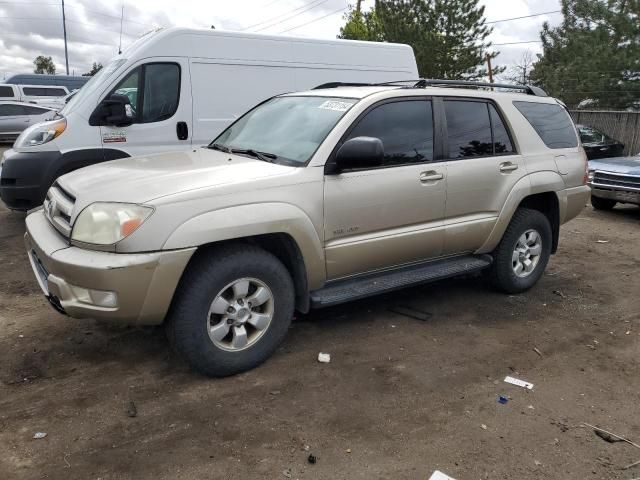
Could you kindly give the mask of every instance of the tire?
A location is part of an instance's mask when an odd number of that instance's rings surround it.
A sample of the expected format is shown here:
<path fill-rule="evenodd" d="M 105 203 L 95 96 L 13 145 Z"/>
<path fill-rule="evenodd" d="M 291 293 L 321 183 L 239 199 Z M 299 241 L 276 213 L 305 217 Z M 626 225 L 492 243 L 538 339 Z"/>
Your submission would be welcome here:
<path fill-rule="evenodd" d="M 591 204 L 595 210 L 600 210 L 607 211 L 613 209 L 617 203 L 615 200 L 598 197 L 591 195 Z"/>
<path fill-rule="evenodd" d="M 294 286 L 290 274 L 281 262 L 272 254 L 252 245 L 231 245 L 200 253 L 189 266 L 182 278 L 168 315 L 166 327 L 171 344 L 194 370 L 207 376 L 220 377 L 236 374 L 253 368 L 265 361 L 278 347 L 286 335 L 293 315 L 294 305 Z M 264 326 L 265 317 L 270 317 L 268 325 Z M 245 281 L 249 284 L 243 297 Z M 221 339 L 226 327 L 229 332 Z M 270 296 L 267 301 L 262 298 Z"/>
<path fill-rule="evenodd" d="M 541 277 L 548 263 L 551 254 L 552 242 L 552 232 L 550 223 L 547 217 L 539 211 L 526 208 L 519 208 L 514 215 L 493 255 L 494 261 L 488 272 L 491 281 L 495 288 L 506 293 L 519 293 L 529 290 Z M 535 262 L 531 252 L 537 251 L 534 243 L 526 245 L 531 256 L 527 258 L 532 262 L 532 266 L 526 267 L 526 251 L 519 242 L 524 238 L 529 242 L 534 238 L 530 232 L 535 232 L 539 237 L 539 254 Z M 518 275 L 515 268 L 532 268 L 531 271 L 522 270 Z M 521 254 L 516 260 L 516 247 Z"/>

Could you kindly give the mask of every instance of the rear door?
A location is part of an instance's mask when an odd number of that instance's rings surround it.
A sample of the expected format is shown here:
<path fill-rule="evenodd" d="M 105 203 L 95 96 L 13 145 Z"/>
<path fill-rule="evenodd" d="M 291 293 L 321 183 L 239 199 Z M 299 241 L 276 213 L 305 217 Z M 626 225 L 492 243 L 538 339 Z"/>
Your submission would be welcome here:
<path fill-rule="evenodd" d="M 131 104 L 127 108 L 131 114 L 133 123 L 127 127 L 100 126 L 103 148 L 120 150 L 131 156 L 155 153 L 172 150 L 188 149 L 191 145 L 192 121 L 191 92 L 188 62 L 182 58 L 167 58 L 162 61 L 138 64 L 120 79 L 105 96 L 105 98 L 114 93 L 126 96 Z"/>
<path fill-rule="evenodd" d="M 19 104 L 7 103 L 0 105 L 0 135 L 14 135 L 20 133 L 29 126 L 29 116 L 25 114 L 25 107 Z"/>
<path fill-rule="evenodd" d="M 442 253 L 446 174 L 446 165 L 435 160 L 438 156 L 434 140 L 434 119 L 432 101 L 426 98 L 406 98 L 387 101 L 372 107 L 359 118 L 343 140 L 362 136 L 381 138 L 385 151 L 385 159 L 382 167 L 359 169 L 325 176 L 325 249 L 327 278 L 335 279 L 438 257 Z"/>
<path fill-rule="evenodd" d="M 492 230 L 509 193 L 517 182 L 526 174 L 523 157 L 516 151 L 509 131 L 502 115 L 497 106 L 492 101 L 462 98 L 444 98 L 445 155 L 449 159 L 447 169 L 446 233 L 444 243 L 444 253 L 448 255 L 473 252 L 482 246 Z"/>

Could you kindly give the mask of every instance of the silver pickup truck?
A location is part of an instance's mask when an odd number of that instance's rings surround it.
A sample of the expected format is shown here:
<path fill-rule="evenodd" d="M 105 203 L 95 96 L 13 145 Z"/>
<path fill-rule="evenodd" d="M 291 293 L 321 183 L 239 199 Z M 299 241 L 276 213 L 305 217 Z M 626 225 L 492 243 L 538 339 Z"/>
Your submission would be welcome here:
<path fill-rule="evenodd" d="M 589 161 L 589 183 L 592 189 L 591 198 L 591 203 L 594 208 L 600 210 L 610 210 L 618 203 L 640 205 L 640 155 L 633 157 L 621 157 L 593 160 Z"/>
<path fill-rule="evenodd" d="M 525 292 L 537 282 L 558 245 L 560 225 L 579 214 L 588 198 L 587 160 L 566 108 L 534 87 L 513 87 L 509 92 L 488 91 L 487 86 L 424 81 L 414 84 L 363 86 L 328 85 L 311 91 L 281 95 L 259 104 L 231 125 L 206 148 L 105 162 L 61 176 L 49 191 L 43 207 L 27 215 L 26 247 L 36 276 L 51 305 L 70 316 L 138 324 L 166 324 L 173 345 L 197 371 L 214 376 L 230 375 L 253 367 L 269 357 L 285 337 L 295 309 L 302 312 L 465 273 L 483 271 L 496 288 L 509 293 Z"/>

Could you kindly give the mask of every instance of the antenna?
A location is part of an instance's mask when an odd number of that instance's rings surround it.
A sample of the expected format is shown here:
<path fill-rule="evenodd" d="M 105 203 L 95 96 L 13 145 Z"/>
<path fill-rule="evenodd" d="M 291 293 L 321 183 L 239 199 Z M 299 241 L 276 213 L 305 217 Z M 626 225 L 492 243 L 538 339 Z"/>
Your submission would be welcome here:
<path fill-rule="evenodd" d="M 118 54 L 121 54 L 122 52 L 122 48 L 121 50 L 122 44 L 122 35 L 123 27 L 124 7 L 124 2 L 122 5 L 121 14 L 120 33 L 119 45 Z"/>

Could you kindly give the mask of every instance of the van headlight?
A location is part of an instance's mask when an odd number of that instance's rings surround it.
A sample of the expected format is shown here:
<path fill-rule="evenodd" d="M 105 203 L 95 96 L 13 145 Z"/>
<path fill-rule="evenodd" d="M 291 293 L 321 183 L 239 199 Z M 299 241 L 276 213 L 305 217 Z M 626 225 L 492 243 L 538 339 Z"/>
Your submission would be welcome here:
<path fill-rule="evenodd" d="M 29 147 L 45 144 L 61 135 L 66 129 L 67 123 L 65 118 L 39 123 L 28 128 L 19 136 L 14 145 L 16 148 Z"/>
<path fill-rule="evenodd" d="M 87 206 L 78 216 L 73 226 L 71 238 L 74 241 L 99 245 L 112 245 L 129 236 L 154 212 L 153 208 L 134 204 L 116 203 L 98 203 Z"/>

